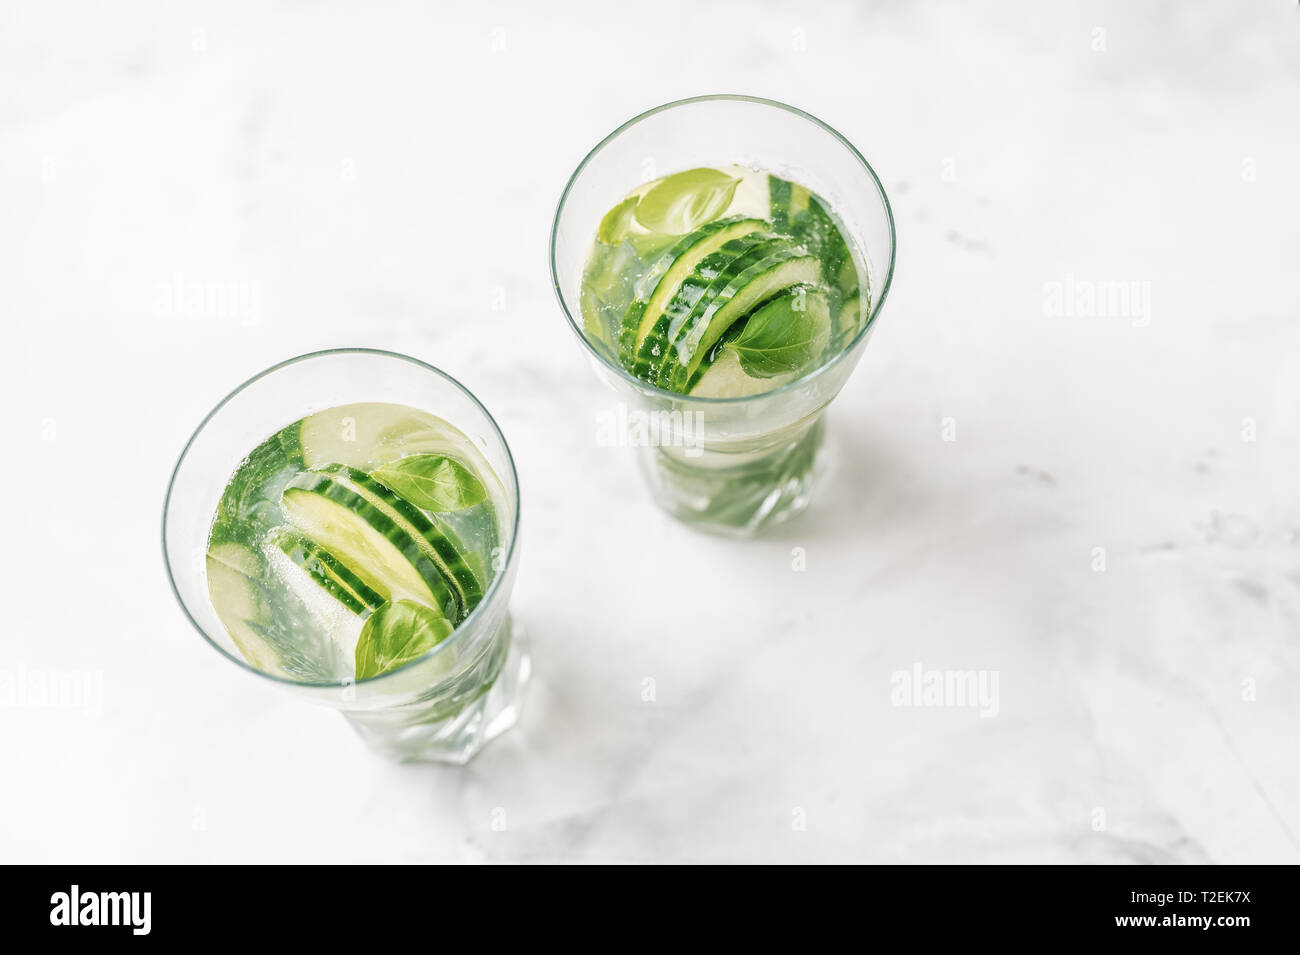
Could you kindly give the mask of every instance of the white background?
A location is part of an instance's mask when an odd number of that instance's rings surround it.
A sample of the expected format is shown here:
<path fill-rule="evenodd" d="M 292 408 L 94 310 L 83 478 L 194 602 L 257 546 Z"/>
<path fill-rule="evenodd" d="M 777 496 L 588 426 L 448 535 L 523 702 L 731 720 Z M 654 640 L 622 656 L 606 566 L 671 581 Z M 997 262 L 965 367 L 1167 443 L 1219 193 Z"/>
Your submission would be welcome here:
<path fill-rule="evenodd" d="M 0 861 L 549 860 L 1299 862 L 1300 392 L 1296 278 L 1300 205 L 1300 8 L 1289 0 L 1056 4 L 1025 3 L 587 4 L 6 3 L 0 10 L 0 307 L 5 341 L 0 669 Z M 291 354 L 342 344 L 388 347 L 428 360 L 463 380 L 497 416 L 521 468 L 525 538 L 514 608 L 532 636 L 536 672 L 521 725 L 465 769 L 387 764 L 370 755 L 342 721 L 232 667 L 193 633 L 168 592 L 158 542 L 161 502 L 173 460 L 201 416 L 235 383 Z M 706 92 L 745 92 L 797 104 L 842 130 L 878 168 L 898 216 L 898 267 L 891 296 L 863 362 L 830 414 L 839 468 L 806 518 L 771 537 L 743 544 L 694 534 L 653 511 L 627 453 L 596 445 L 596 415 L 615 399 L 596 380 L 552 297 L 545 254 L 552 213 L 567 176 L 589 147 L 626 118 L 661 102 Z M 891 674 L 914 666 L 999 671 L 999 712 L 891 706 Z M 1149 282 L 1150 311 L 1133 315 L 1052 315 L 1047 289 L 1077 282 Z M 96 687 L 91 707 L 41 708 L 15 687 L 74 672 Z"/>

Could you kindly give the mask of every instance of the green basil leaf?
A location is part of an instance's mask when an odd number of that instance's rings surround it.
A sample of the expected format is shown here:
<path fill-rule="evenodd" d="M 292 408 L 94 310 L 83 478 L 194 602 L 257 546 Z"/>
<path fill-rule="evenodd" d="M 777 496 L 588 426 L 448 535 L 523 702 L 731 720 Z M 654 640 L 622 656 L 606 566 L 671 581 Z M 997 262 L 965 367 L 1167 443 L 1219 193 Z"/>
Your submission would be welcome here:
<path fill-rule="evenodd" d="M 394 670 L 422 656 L 453 632 L 453 624 L 436 611 L 416 601 L 404 600 L 386 602 L 367 618 L 362 627 L 355 654 L 356 679 L 364 679 Z"/>
<path fill-rule="evenodd" d="M 632 223 L 634 211 L 638 205 L 639 197 L 632 196 L 617 205 L 608 212 L 602 220 L 598 229 L 598 238 L 602 243 L 615 244 L 622 242 L 628 235 Z"/>
<path fill-rule="evenodd" d="M 751 377 L 770 378 L 800 369 L 824 350 L 829 332 L 829 316 L 824 297 L 817 290 L 799 288 L 770 302 L 756 310 L 745 323 L 739 335 L 726 346 L 735 352 L 745 373 Z"/>
<path fill-rule="evenodd" d="M 371 472 L 371 476 L 416 506 L 435 512 L 444 512 L 460 510 L 482 502 L 486 497 L 486 491 L 482 483 L 469 469 L 453 458 L 436 454 L 418 454 L 405 457 Z"/>
<path fill-rule="evenodd" d="M 730 206 L 740 179 L 712 168 L 697 168 L 668 176 L 649 189 L 641 198 L 635 210 L 635 217 L 640 224 L 651 231 L 672 235 L 685 234 L 718 217 Z"/>

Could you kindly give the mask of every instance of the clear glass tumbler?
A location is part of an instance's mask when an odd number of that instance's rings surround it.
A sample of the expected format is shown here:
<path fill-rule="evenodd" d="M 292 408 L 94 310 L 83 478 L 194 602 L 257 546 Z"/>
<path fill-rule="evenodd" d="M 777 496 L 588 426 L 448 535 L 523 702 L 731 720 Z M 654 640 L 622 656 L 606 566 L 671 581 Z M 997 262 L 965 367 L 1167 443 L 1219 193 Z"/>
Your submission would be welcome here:
<path fill-rule="evenodd" d="M 236 665 L 312 700 L 339 709 L 372 748 L 394 759 L 464 763 L 517 720 L 521 694 L 530 672 L 529 656 L 507 607 L 515 579 L 519 505 L 517 476 L 507 443 L 489 413 L 468 390 L 440 370 L 405 355 L 369 349 L 343 349 L 308 354 L 274 366 L 235 388 L 201 423 L 182 452 L 167 492 L 162 527 L 164 558 L 171 584 L 185 614 L 208 642 Z M 209 599 L 205 555 L 213 518 L 227 481 L 250 450 L 280 429 L 316 411 L 361 402 L 389 402 L 437 415 L 459 429 L 476 445 L 501 483 L 506 513 L 498 513 L 499 547 L 492 561 L 496 572 L 480 603 L 453 633 L 423 656 L 395 670 L 367 679 L 326 683 L 300 682 L 253 667 L 240 654 Z"/>
<path fill-rule="evenodd" d="M 627 406 L 618 412 L 635 426 L 629 442 L 638 446 L 643 472 L 656 503 L 679 519 L 708 530 L 742 536 L 795 515 L 808 505 L 811 490 L 824 470 L 825 411 L 855 367 L 889 291 L 894 266 L 895 234 L 891 208 L 878 176 L 855 147 L 833 128 L 804 112 L 780 103 L 745 96 L 717 95 L 676 101 L 643 113 L 612 132 L 582 160 L 566 186 L 556 212 L 550 246 L 552 279 L 561 306 L 598 372 Z M 637 379 L 585 334 L 581 303 L 582 272 L 603 215 L 630 189 L 657 176 L 702 166 L 722 166 L 735 163 L 766 171 L 808 187 L 825 199 L 840 219 L 869 279 L 869 311 L 857 335 L 835 356 L 803 376 L 769 392 L 738 398 L 693 398 L 661 389 Z"/>

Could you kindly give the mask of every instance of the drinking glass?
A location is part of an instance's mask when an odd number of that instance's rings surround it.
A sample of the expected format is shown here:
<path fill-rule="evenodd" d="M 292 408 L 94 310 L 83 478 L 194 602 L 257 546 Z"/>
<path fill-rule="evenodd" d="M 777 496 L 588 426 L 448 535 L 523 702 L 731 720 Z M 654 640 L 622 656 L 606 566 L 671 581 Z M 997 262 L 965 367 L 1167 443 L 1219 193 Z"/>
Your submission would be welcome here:
<path fill-rule="evenodd" d="M 584 158 L 566 184 L 555 215 L 550 248 L 552 279 L 561 307 L 597 370 L 619 398 L 618 420 L 634 424 L 627 442 L 638 446 L 642 471 L 656 504 L 676 517 L 706 530 L 743 536 L 797 514 L 808 505 L 811 492 L 824 470 L 825 411 L 857 364 L 888 293 L 894 265 L 895 237 L 891 208 L 878 176 L 856 148 L 833 128 L 801 110 L 777 102 L 744 96 L 714 95 L 676 101 L 645 112 L 613 131 Z M 609 351 L 588 339 L 580 306 L 582 273 L 603 215 L 638 183 L 685 169 L 734 164 L 760 169 L 808 187 L 823 198 L 840 221 L 870 285 L 869 309 L 856 336 L 834 357 L 795 380 L 765 393 L 735 398 L 690 397 L 661 389 L 632 376 Z"/>
<path fill-rule="evenodd" d="M 167 574 L 183 611 L 198 631 L 216 650 L 239 667 L 310 700 L 339 709 L 372 748 L 394 759 L 463 763 L 517 721 L 521 694 L 531 669 L 522 635 L 512 622 L 508 606 L 515 578 L 519 507 L 517 476 L 506 441 L 489 413 L 468 390 L 444 372 L 415 359 L 395 353 L 369 349 L 340 349 L 309 354 L 280 363 L 236 387 L 201 423 L 181 453 L 168 488 L 163 516 L 163 548 Z M 210 601 L 205 556 L 213 519 L 226 484 L 245 456 L 268 436 L 313 412 L 360 402 L 392 402 L 437 415 L 463 432 L 480 450 L 504 488 L 504 501 L 497 502 L 501 544 L 491 559 L 496 572 L 482 600 L 452 634 L 415 661 L 372 678 L 320 683 L 300 682 L 255 668 L 242 657 Z"/>

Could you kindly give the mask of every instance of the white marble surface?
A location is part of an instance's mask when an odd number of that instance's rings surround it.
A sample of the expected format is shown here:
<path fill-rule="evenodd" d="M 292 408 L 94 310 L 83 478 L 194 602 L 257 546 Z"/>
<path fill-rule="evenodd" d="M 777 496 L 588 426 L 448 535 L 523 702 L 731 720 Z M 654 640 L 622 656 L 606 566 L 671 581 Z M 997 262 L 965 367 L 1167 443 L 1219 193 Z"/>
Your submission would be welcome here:
<path fill-rule="evenodd" d="M 790 14 L 777 4 L 665 3 L 632 18 L 605 4 L 324 4 L 6 4 L 0 12 L 0 305 L 5 331 L 3 584 L 0 861 L 64 861 L 1300 861 L 1300 649 L 1300 342 L 1295 285 L 1300 194 L 1300 10 L 1292 1 L 1046 5 L 828 4 Z M 536 672 L 522 725 L 464 769 L 388 765 L 369 755 L 336 714 L 295 700 L 229 666 L 190 630 L 166 587 L 157 540 L 162 496 L 173 459 L 201 415 L 235 382 L 293 353 L 352 343 L 406 351 L 458 375 L 496 413 L 520 463 L 527 535 L 514 607 L 533 637 Z M 550 216 L 567 175 L 589 146 L 624 119 L 655 103 L 713 90 L 757 93 L 803 106 L 843 130 L 877 166 L 894 202 L 900 239 L 894 291 L 864 361 L 831 413 L 840 468 L 808 516 L 771 538 L 743 544 L 697 535 L 653 512 L 626 453 L 596 445 L 596 411 L 610 404 L 554 304 L 545 261 Z M 891 674 L 923 667 L 999 672 L 998 713 L 891 705 Z M 1053 314 L 1047 288 L 1072 281 L 1149 283 L 1149 307 L 1124 316 Z M 45 708 L 13 688 L 62 672 L 85 677 L 90 707 Z"/>

